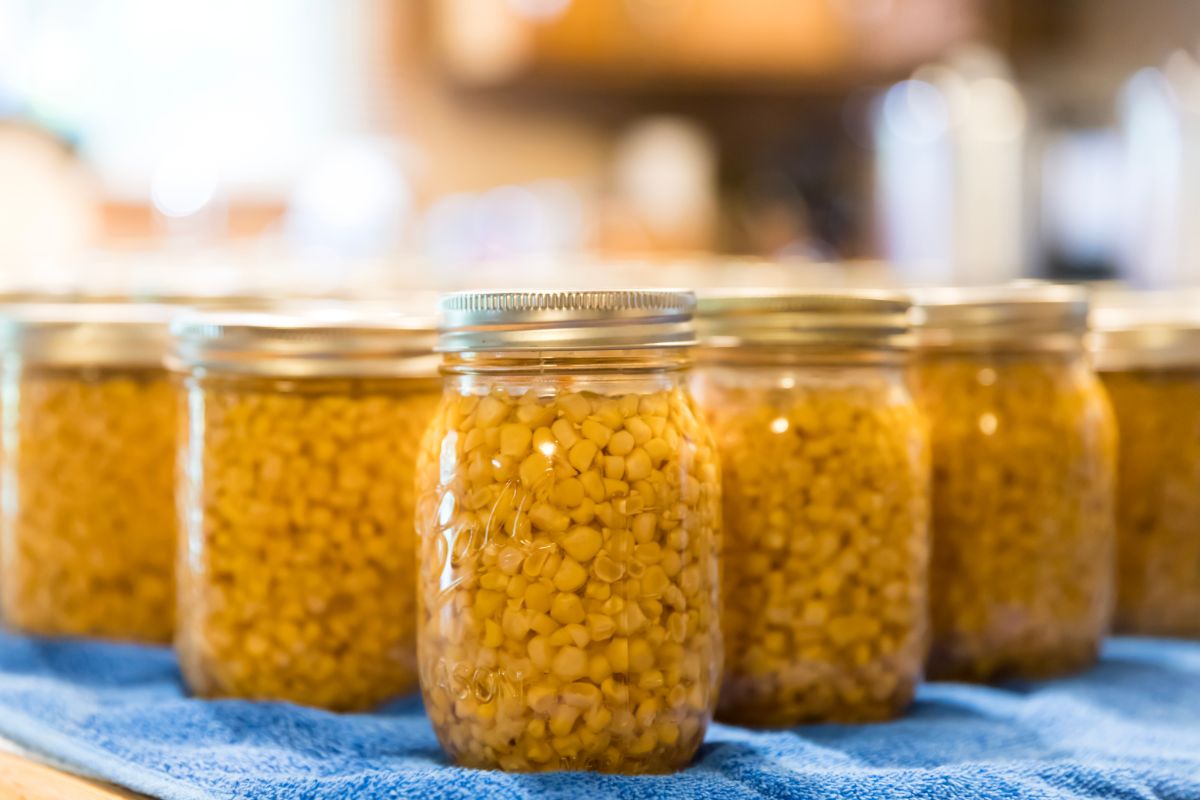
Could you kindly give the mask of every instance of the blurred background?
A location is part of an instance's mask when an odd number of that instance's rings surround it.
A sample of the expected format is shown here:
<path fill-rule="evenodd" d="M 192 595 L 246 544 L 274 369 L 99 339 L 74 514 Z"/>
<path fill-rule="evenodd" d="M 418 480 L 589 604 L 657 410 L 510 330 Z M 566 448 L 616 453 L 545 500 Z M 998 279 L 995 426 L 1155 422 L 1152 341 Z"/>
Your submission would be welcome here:
<path fill-rule="evenodd" d="M 1119 278 L 1148 289 L 1200 283 L 1200 4 L 1191 0 L 455 0 L 0 0 L 0 284 L 9 291 L 355 294 L 379 296 L 413 287 L 549 284 L 763 282 L 760 258 L 776 262 L 767 281 L 973 284 L 1030 276 L 1080 280 Z"/>

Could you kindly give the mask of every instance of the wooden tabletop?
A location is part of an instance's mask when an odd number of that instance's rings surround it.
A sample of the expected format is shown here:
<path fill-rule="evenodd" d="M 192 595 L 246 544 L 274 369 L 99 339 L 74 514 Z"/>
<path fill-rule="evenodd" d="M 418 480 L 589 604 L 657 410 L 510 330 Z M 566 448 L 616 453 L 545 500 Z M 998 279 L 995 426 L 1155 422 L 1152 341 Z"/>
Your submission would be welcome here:
<path fill-rule="evenodd" d="M 6 750 L 0 752 L 0 797 L 4 800 L 131 800 L 144 797 L 113 786 L 75 776 Z"/>

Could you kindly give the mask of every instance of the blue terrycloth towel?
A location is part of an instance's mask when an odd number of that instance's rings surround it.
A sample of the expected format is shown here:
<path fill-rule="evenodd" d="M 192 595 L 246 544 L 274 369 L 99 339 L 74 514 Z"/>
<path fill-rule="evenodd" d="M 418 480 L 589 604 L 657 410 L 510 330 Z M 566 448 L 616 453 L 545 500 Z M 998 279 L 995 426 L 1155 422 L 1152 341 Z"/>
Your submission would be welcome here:
<path fill-rule="evenodd" d="M 149 794 L 166 798 L 362 798 L 585 797 L 960 798 L 1200 798 L 1200 644 L 1134 639 L 1111 640 L 1100 665 L 1086 674 L 1060 681 L 992 688 L 947 684 L 925 685 L 911 714 L 895 723 L 863 726 L 811 726 L 767 733 L 714 724 L 694 765 L 678 776 L 628 777 L 581 774 L 510 775 L 456 768 L 446 764 L 417 698 L 403 700 L 380 714 L 338 715 L 282 704 L 195 700 L 185 697 L 173 657 L 166 649 L 87 642 L 52 642 L 0 634 L 0 735 L 80 771 Z"/>

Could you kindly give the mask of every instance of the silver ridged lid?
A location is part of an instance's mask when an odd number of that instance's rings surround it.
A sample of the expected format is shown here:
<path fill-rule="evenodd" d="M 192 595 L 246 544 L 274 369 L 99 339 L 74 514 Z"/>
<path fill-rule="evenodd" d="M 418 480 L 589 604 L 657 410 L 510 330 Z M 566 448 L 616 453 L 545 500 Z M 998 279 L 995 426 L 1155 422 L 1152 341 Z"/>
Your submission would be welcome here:
<path fill-rule="evenodd" d="M 168 363 L 173 370 L 279 377 L 431 377 L 437 374 L 438 357 L 434 353 L 436 332 L 434 316 L 382 312 L 377 309 L 357 309 L 350 304 L 272 312 L 194 311 L 181 316 L 172 324 L 173 346 Z"/>
<path fill-rule="evenodd" d="M 791 291 L 786 290 L 749 289 L 729 292 L 701 293 L 698 305 L 697 323 L 702 345 L 711 348 L 726 348 L 744 346 L 780 346 L 901 349 L 909 345 L 911 301 L 903 293 L 861 290 Z"/>
<path fill-rule="evenodd" d="M 441 320 L 438 350 L 444 352 L 608 350 L 687 347 L 696 344 L 693 317 L 696 302 L 693 292 L 677 290 L 571 290 L 565 291 L 499 291 L 461 292 L 444 296 L 440 302 Z"/>
<path fill-rule="evenodd" d="M 1110 308 L 1096 309 L 1092 314 L 1093 331 L 1089 340 L 1096 368 L 1107 371 L 1200 367 L 1200 308 L 1149 306 L 1145 307 Z"/>
<path fill-rule="evenodd" d="M 24 362 L 33 365 L 83 367 L 92 366 L 161 366 L 169 346 L 168 325 L 174 311 L 164 306 L 151 304 L 70 302 L 66 303 L 28 303 L 0 306 L 0 336 L 6 349 L 17 354 Z"/>
<path fill-rule="evenodd" d="M 1004 286 L 984 287 L 923 289 L 914 293 L 915 330 L 921 347 L 991 346 L 1038 347 L 1077 346 L 1087 329 L 1089 301 L 1085 288 L 1058 284 L 1024 282 Z"/>

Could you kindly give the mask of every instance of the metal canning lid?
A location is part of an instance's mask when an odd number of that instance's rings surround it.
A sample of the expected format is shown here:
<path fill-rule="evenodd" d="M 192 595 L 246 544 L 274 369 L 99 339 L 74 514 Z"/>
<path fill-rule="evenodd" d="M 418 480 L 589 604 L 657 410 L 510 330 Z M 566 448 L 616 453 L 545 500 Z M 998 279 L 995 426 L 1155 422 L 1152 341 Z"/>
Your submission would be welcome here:
<path fill-rule="evenodd" d="M 167 363 L 172 370 L 274 377 L 434 377 L 439 360 L 433 349 L 436 338 L 435 318 L 431 315 L 387 313 L 376 308 L 362 309 L 340 305 L 267 312 L 243 311 L 195 311 L 181 315 L 171 324 L 172 348 Z"/>
<path fill-rule="evenodd" d="M 438 351 L 445 352 L 618 350 L 689 347 L 696 343 L 693 319 L 696 301 L 693 292 L 677 290 L 570 290 L 566 291 L 489 291 L 452 293 L 441 298 L 441 321 Z"/>
<path fill-rule="evenodd" d="M 172 309 L 156 304 L 71 302 L 67 303 L 26 303 L 0 306 L 0 338 L 6 351 L 17 354 L 23 362 L 34 365 L 84 367 L 93 366 L 161 366 L 169 346 L 168 324 L 173 314 Z"/>
<path fill-rule="evenodd" d="M 914 321 L 918 343 L 922 348 L 998 346 L 1033 349 L 1078 346 L 1087 329 L 1089 305 L 1088 294 L 1082 287 L 1034 282 L 1020 282 L 1004 286 L 926 289 L 915 292 Z"/>
<path fill-rule="evenodd" d="M 744 346 L 857 347 L 877 349 L 903 349 L 910 345 L 910 300 L 903 293 L 861 290 L 794 291 L 788 290 L 750 289 L 727 292 L 701 293 L 698 304 L 697 323 L 702 346 L 709 348 L 727 348 Z"/>
<path fill-rule="evenodd" d="M 1107 371 L 1200 367 L 1200 308 L 1168 308 L 1151 306 L 1136 308 L 1105 308 L 1095 310 L 1092 315 L 1093 332 L 1088 340 L 1097 369 Z"/>

